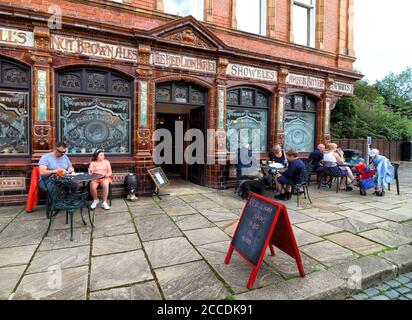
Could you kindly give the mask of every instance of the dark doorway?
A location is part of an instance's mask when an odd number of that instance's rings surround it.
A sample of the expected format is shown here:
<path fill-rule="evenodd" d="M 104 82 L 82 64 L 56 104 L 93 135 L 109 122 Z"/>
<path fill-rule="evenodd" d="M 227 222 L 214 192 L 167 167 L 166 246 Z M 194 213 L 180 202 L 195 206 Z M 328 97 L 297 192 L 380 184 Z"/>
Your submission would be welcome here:
<path fill-rule="evenodd" d="M 184 141 L 182 153 L 177 156 L 183 160 L 183 163 L 176 163 L 176 145 L 181 142 L 175 140 L 175 126 L 177 121 L 182 121 L 183 125 L 183 137 L 188 129 L 198 129 L 202 131 L 204 139 L 204 155 L 206 148 L 206 113 L 205 109 L 206 103 L 206 91 L 198 87 L 185 83 L 180 82 L 178 83 L 163 83 L 156 86 L 156 129 L 163 128 L 169 130 L 173 138 L 173 142 L 168 151 L 173 153 L 173 164 L 163 164 L 161 165 L 166 174 L 171 175 L 177 175 L 196 184 L 203 185 L 206 183 L 205 174 L 205 165 L 202 163 L 187 164 L 184 158 L 184 150 L 196 139 L 194 138 L 190 141 Z"/>

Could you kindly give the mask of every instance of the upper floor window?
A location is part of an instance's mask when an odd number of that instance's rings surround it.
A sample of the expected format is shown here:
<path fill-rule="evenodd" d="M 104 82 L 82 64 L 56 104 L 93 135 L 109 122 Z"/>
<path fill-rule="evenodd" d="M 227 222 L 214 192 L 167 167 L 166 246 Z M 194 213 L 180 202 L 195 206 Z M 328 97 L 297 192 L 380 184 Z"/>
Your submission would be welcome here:
<path fill-rule="evenodd" d="M 294 42 L 301 45 L 309 46 L 314 47 L 315 43 L 315 16 L 316 0 L 295 0 L 293 6 L 293 28 Z"/>
<path fill-rule="evenodd" d="M 191 15 L 199 20 L 204 20 L 204 0 L 163 0 L 164 12 L 167 13 L 184 17 L 185 16 Z"/>
<path fill-rule="evenodd" d="M 237 29 L 244 31 L 261 35 L 266 35 L 266 0 L 236 0 L 236 11 Z"/>

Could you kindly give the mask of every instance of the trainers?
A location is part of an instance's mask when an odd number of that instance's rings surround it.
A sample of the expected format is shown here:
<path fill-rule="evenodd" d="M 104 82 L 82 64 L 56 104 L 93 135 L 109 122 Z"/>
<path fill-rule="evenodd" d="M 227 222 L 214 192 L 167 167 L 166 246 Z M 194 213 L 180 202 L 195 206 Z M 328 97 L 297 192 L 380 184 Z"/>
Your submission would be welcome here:
<path fill-rule="evenodd" d="M 100 201 L 101 200 L 97 199 L 93 201 L 90 208 L 94 210 Z"/>
<path fill-rule="evenodd" d="M 108 202 L 103 202 L 102 206 L 101 207 L 106 210 L 110 210 L 110 206 L 106 203 Z"/>

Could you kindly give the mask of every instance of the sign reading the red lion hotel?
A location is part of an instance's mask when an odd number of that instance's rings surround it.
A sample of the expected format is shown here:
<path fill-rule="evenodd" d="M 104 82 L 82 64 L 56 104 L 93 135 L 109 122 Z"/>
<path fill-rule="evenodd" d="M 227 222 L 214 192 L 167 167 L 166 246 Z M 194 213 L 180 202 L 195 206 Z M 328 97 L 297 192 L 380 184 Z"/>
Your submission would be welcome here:
<path fill-rule="evenodd" d="M 52 35 L 51 47 L 55 50 L 66 53 L 71 53 L 115 60 L 121 60 L 125 61 L 136 62 L 138 57 L 138 53 L 136 48 L 128 47 L 127 46 L 110 44 L 87 39 L 67 37 L 58 35 Z"/>
<path fill-rule="evenodd" d="M 216 73 L 216 61 L 212 60 L 175 54 L 168 53 L 164 52 L 154 52 L 151 56 L 151 61 L 153 65 L 158 66 L 174 68 L 188 70 L 210 73 Z"/>

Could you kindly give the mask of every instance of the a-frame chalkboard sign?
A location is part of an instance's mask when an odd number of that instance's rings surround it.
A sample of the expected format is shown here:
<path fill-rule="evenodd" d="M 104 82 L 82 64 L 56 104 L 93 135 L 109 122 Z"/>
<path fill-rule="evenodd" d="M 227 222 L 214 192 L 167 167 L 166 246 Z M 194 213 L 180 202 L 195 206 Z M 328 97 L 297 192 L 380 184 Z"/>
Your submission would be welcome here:
<path fill-rule="evenodd" d="M 300 276 L 304 277 L 305 275 L 300 255 L 290 222 L 285 206 L 272 200 L 256 194 L 251 193 L 246 203 L 231 242 L 225 261 L 228 265 L 234 249 L 253 267 L 247 286 L 248 289 L 252 288 L 267 248 L 269 246 L 272 256 L 275 256 L 274 246 L 283 251 L 296 260 Z"/>
<path fill-rule="evenodd" d="M 154 195 L 156 195 L 161 200 L 160 195 L 159 193 L 161 188 L 169 184 L 169 181 L 167 177 L 161 167 L 156 167 L 152 169 L 147 170 L 149 171 L 148 172 L 155 184 L 155 188 Z M 163 194 L 163 196 L 165 195 L 169 195 L 167 194 Z"/>

